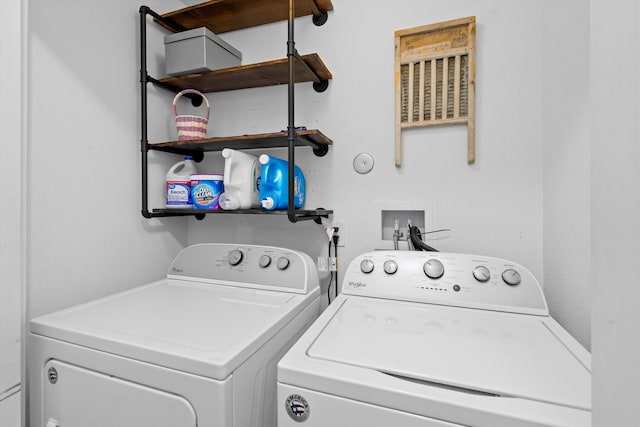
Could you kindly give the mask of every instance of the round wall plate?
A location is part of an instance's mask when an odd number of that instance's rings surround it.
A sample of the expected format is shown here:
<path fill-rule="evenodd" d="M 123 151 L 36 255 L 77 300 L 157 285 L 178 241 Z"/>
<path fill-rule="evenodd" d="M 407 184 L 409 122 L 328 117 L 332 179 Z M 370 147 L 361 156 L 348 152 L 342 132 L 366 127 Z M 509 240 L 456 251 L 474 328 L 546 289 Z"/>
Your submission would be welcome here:
<path fill-rule="evenodd" d="M 372 156 L 368 153 L 361 153 L 356 155 L 353 162 L 353 167 L 355 171 L 361 174 L 366 174 L 370 172 L 373 168 L 374 164 L 374 160 Z"/>

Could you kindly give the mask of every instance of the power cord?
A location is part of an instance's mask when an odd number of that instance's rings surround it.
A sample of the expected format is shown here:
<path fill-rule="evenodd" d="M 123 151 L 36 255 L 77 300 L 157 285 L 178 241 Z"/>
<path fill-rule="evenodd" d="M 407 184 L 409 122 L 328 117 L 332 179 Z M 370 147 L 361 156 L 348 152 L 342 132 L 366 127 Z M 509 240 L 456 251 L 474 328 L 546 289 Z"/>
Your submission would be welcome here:
<path fill-rule="evenodd" d="M 332 283 L 334 279 L 334 272 L 330 271 L 330 276 L 328 285 L 327 290 L 327 299 L 329 305 L 331 302 L 331 289 Z M 326 259 L 330 260 L 331 258 L 331 240 L 329 240 L 328 247 L 328 258 Z"/>
<path fill-rule="evenodd" d="M 331 297 L 332 293 L 332 285 L 333 289 L 334 299 L 338 294 L 338 282 L 337 261 L 338 245 L 339 237 L 338 233 L 339 229 L 338 227 L 327 227 L 326 231 L 329 238 L 328 249 L 328 256 L 330 276 L 327 291 L 327 300 L 329 305 L 333 299 Z M 331 250 L 332 242 L 334 249 L 334 256 L 332 259 Z"/>
<path fill-rule="evenodd" d="M 335 285 L 334 292 L 335 290 L 335 297 L 339 296 L 338 295 L 338 283 L 339 285 L 338 276 L 338 248 L 339 234 L 337 234 L 338 230 L 338 227 L 334 227 L 334 235 L 332 236 L 332 240 L 334 245 L 335 265 L 334 277 Z"/>

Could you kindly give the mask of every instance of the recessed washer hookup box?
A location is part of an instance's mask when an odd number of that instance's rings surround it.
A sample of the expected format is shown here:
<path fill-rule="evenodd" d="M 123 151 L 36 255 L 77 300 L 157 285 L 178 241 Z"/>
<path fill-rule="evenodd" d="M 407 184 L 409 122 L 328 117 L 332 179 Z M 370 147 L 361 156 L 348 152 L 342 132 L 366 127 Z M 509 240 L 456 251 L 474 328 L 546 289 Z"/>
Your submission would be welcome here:
<path fill-rule="evenodd" d="M 166 74 L 173 76 L 204 72 L 241 65 L 242 54 L 236 49 L 205 27 L 195 29 L 168 35 L 164 37 L 165 49 L 165 64 Z"/>

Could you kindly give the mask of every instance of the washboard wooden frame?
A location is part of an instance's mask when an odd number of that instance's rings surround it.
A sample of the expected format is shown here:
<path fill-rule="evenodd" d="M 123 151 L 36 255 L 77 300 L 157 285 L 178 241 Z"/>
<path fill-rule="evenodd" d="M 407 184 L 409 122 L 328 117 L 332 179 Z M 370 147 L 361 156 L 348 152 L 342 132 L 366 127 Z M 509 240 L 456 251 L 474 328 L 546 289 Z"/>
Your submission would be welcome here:
<path fill-rule="evenodd" d="M 476 20 L 474 16 L 403 30 L 395 31 L 395 90 L 396 122 L 395 157 L 396 166 L 400 167 L 402 163 L 402 129 L 437 125 L 466 124 L 468 128 L 467 149 L 467 162 L 472 165 L 475 161 L 475 128 Z"/>

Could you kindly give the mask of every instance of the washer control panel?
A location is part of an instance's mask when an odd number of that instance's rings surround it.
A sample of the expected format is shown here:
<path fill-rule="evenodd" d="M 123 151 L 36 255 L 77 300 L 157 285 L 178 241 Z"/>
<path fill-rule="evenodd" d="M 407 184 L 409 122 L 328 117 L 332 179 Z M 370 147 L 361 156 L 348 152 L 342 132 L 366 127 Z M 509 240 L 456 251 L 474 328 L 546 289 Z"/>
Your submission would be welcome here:
<path fill-rule="evenodd" d="M 342 286 L 342 292 L 346 294 L 467 307 L 531 314 L 548 315 L 548 309 L 542 289 L 539 283 L 530 271 L 518 264 L 504 259 L 475 255 L 437 252 L 403 251 L 376 251 L 363 254 L 355 258 L 347 269 Z"/>
<path fill-rule="evenodd" d="M 307 254 L 294 250 L 276 247 L 252 245 L 224 244 L 215 244 L 211 243 L 194 245 L 186 248 L 174 259 L 167 275 L 168 279 L 175 279 L 222 284 L 230 284 L 237 286 L 305 293 L 318 286 L 319 280 L 315 264 Z"/>

